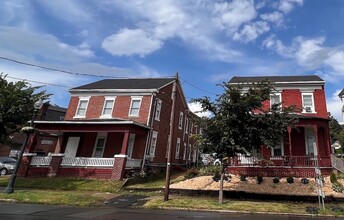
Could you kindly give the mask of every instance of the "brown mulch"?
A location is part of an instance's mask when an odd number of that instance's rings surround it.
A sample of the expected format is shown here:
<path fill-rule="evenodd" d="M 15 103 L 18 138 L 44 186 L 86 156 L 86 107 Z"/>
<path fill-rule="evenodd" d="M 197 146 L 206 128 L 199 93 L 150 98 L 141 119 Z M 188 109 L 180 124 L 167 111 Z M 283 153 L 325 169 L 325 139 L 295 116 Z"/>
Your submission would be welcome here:
<path fill-rule="evenodd" d="M 296 195 L 317 195 L 317 186 L 315 182 L 314 178 L 308 178 L 309 182 L 308 184 L 301 183 L 301 178 L 294 178 L 294 183 L 287 183 L 286 178 L 281 178 L 279 183 L 273 183 L 273 177 L 263 177 L 263 182 L 257 185 L 255 177 L 247 177 L 247 181 L 240 181 L 240 177 L 235 175 L 231 175 L 230 181 L 224 181 L 224 190 L 235 190 L 240 191 L 260 193 L 273 194 Z M 172 184 L 170 188 L 180 189 L 215 190 L 219 190 L 220 182 L 213 181 L 212 176 L 201 176 Z M 344 193 L 338 193 L 332 190 L 332 185 L 328 176 L 324 178 L 325 182 L 323 187 L 323 191 L 325 194 L 325 196 L 333 195 L 337 197 L 344 197 Z M 337 180 L 340 182 L 344 185 L 344 180 Z"/>

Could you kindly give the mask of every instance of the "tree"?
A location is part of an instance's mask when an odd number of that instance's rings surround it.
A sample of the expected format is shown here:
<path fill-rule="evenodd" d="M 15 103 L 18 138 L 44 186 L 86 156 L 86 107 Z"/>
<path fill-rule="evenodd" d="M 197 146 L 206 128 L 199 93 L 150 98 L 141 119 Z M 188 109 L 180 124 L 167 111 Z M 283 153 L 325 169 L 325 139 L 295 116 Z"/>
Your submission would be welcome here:
<path fill-rule="evenodd" d="M 340 125 L 336 119 L 329 113 L 330 123 L 329 121 L 330 133 L 331 143 L 334 143 L 336 141 L 340 141 L 341 144 L 344 144 L 342 141 L 344 141 L 342 137 L 341 133 L 344 129 L 342 125 Z"/>
<path fill-rule="evenodd" d="M 32 118 L 34 111 L 34 103 L 39 99 L 46 99 L 50 96 L 45 91 L 35 92 L 42 87 L 33 87 L 28 83 L 24 81 L 10 82 L 6 81 L 6 76 L 2 72 L 0 75 L 0 143 L 5 143 L 8 141 L 8 137 L 12 134 L 19 131 L 26 123 L 28 121 Z"/>
<path fill-rule="evenodd" d="M 200 102 L 204 111 L 208 110 L 213 113 L 213 117 L 207 120 L 207 128 L 204 134 L 204 142 L 209 146 L 212 151 L 217 153 L 222 158 L 227 158 L 227 160 L 240 153 L 247 155 L 258 155 L 262 144 L 271 147 L 278 146 L 286 133 L 287 127 L 297 122 L 297 118 L 292 116 L 290 113 L 296 111 L 296 107 L 292 106 L 281 108 L 281 103 L 277 103 L 273 105 L 268 109 L 264 109 L 264 102 L 270 99 L 270 95 L 274 93 L 273 83 L 269 81 L 263 81 L 257 83 L 233 85 L 227 83 L 223 83 L 224 93 L 213 102 L 207 97 L 193 100 L 196 102 Z M 221 186 L 223 186 L 223 181 L 224 171 L 227 165 L 223 163 L 221 179 Z M 222 195 L 220 186 L 220 203 L 222 203 Z"/>

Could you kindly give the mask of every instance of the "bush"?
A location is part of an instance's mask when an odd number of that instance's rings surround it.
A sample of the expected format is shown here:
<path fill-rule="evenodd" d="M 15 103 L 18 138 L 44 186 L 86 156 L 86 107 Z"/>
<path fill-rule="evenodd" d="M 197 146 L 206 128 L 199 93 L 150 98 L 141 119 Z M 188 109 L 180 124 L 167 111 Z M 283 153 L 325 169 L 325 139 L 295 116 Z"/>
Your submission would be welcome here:
<path fill-rule="evenodd" d="M 277 183 L 276 184 L 280 182 L 280 178 L 278 177 L 274 177 L 273 179 L 273 183 Z"/>
<path fill-rule="evenodd" d="M 261 176 L 257 176 L 256 182 L 258 183 L 256 184 L 261 184 L 263 181 L 263 177 Z"/>
<path fill-rule="evenodd" d="M 247 179 L 246 180 L 247 176 L 245 175 L 240 175 L 240 181 L 246 181 Z"/>
<path fill-rule="evenodd" d="M 330 181 L 332 184 L 336 182 L 337 182 L 337 177 L 335 173 L 331 173 L 330 177 Z"/>
<path fill-rule="evenodd" d="M 292 183 L 294 183 L 294 178 L 292 176 L 288 176 L 286 180 L 287 180 L 287 182 L 291 184 Z"/>
<path fill-rule="evenodd" d="M 213 175 L 211 176 L 218 174 L 216 173 L 221 173 L 221 166 L 206 166 L 208 167 L 204 167 L 199 170 L 199 175 L 204 176 Z"/>
<path fill-rule="evenodd" d="M 332 189 L 336 192 L 342 193 L 343 189 L 343 185 L 342 184 L 338 182 L 334 182 L 333 184 L 332 182 Z"/>
<path fill-rule="evenodd" d="M 189 179 L 193 178 L 199 174 L 199 171 L 195 169 L 190 169 L 188 170 L 187 170 L 184 176 L 185 179 Z"/>
<path fill-rule="evenodd" d="M 310 183 L 308 182 L 310 181 L 306 178 L 302 178 L 301 181 L 301 183 L 306 184 Z"/>

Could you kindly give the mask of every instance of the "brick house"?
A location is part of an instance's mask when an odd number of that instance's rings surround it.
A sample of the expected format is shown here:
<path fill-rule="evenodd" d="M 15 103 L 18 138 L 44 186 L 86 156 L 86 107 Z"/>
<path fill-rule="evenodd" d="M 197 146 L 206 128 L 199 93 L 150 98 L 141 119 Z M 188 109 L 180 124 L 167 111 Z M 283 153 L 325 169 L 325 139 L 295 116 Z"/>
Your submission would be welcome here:
<path fill-rule="evenodd" d="M 261 81 L 266 79 L 275 82 L 274 86 L 276 90 L 271 96 L 270 100 L 263 103 L 267 111 L 273 103 L 281 103 L 282 108 L 293 105 L 301 110 L 292 116 L 298 118 L 298 123 L 293 127 L 289 127 L 284 139 L 282 140 L 280 145 L 276 146 L 272 149 L 265 146 L 261 146 L 260 153 L 265 160 L 252 157 L 239 156 L 229 169 L 231 172 L 255 176 L 259 175 L 264 176 L 288 176 L 290 175 L 302 177 L 307 177 L 314 176 L 315 172 L 314 167 L 319 166 L 324 175 L 332 172 L 331 157 L 331 151 L 329 131 L 329 119 L 327 111 L 324 86 L 325 81 L 315 75 L 309 75 L 305 76 L 270 76 L 248 77 L 234 77 L 228 82 L 231 84 L 241 84 L 243 85 Z M 263 161 L 270 161 L 273 163 L 267 163 Z"/>
<path fill-rule="evenodd" d="M 114 179 L 121 179 L 131 172 L 138 171 L 147 166 L 165 167 L 166 163 L 170 126 L 173 122 L 172 140 L 171 144 L 172 160 L 173 165 L 183 166 L 190 162 L 195 162 L 198 153 L 193 147 L 194 143 L 190 138 L 191 134 L 199 132 L 199 128 L 194 120 L 197 116 L 190 112 L 181 86 L 177 77 L 172 78 L 122 79 L 107 79 L 70 89 L 71 96 L 68 108 L 63 121 L 35 121 L 36 128 L 41 132 L 37 138 L 35 144 L 29 144 L 24 155 L 20 174 L 24 176 L 63 176 Z M 35 154 L 36 149 L 47 148 L 50 144 L 48 155 L 39 157 Z M 171 123 L 171 115 L 173 100 L 175 104 L 174 121 Z"/>

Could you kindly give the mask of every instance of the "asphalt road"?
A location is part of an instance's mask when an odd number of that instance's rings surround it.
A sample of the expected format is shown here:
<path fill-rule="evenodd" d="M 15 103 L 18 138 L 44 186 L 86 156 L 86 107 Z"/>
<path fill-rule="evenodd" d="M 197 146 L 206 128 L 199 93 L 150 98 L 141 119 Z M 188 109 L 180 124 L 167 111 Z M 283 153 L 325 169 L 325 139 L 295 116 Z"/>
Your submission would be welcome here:
<path fill-rule="evenodd" d="M 59 206 L 27 204 L 9 203 L 0 203 L 0 219 L 4 219 L 8 220 L 15 219 L 60 219 L 64 220 L 71 219 L 86 219 L 117 220 L 165 220 L 212 219 L 218 220 L 239 219 L 271 220 L 288 220 L 319 219 L 333 219 L 333 217 L 312 218 L 312 216 L 299 216 L 277 215 L 255 214 L 230 213 L 218 212 L 185 211 L 141 209 L 125 208 L 119 208 L 111 206 L 93 207 L 84 208 Z"/>

